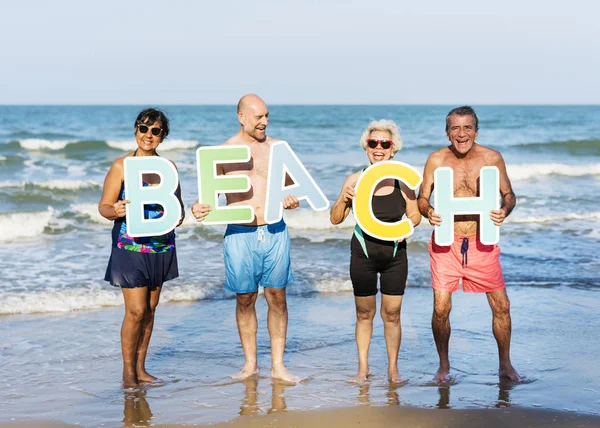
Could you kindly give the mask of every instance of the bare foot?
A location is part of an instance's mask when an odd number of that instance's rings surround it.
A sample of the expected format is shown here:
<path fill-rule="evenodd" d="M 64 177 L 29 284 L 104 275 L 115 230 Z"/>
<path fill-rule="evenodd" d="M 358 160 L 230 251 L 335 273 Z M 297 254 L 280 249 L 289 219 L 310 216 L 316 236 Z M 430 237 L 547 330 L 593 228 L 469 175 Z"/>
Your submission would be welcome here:
<path fill-rule="evenodd" d="M 449 379 L 449 368 L 443 367 L 440 366 L 436 374 L 433 379 L 434 381 L 439 382 L 446 383 Z"/>
<path fill-rule="evenodd" d="M 359 371 L 359 373 L 355 376 L 349 379 L 349 382 L 355 383 L 359 383 L 366 382 L 367 380 L 371 375 L 370 371 L 364 372 Z"/>
<path fill-rule="evenodd" d="M 500 367 L 499 371 L 499 375 L 501 378 L 505 378 L 515 382 L 521 382 L 525 380 L 525 377 L 520 376 L 513 367 L 509 364 L 508 366 L 504 367 Z"/>
<path fill-rule="evenodd" d="M 399 375 L 398 370 L 391 370 L 393 371 L 388 371 L 388 380 L 391 384 L 392 383 L 399 385 L 402 385 L 408 383 L 408 379 L 404 378 Z"/>
<path fill-rule="evenodd" d="M 122 387 L 124 388 L 128 388 L 137 387 L 138 384 L 135 375 L 131 374 L 124 374 L 123 376 Z"/>
<path fill-rule="evenodd" d="M 296 383 L 300 382 L 301 378 L 293 375 L 289 373 L 285 367 L 282 364 L 281 366 L 273 367 L 271 371 L 271 378 L 276 379 L 282 380 L 286 382 L 292 383 Z"/>
<path fill-rule="evenodd" d="M 246 363 L 241 371 L 231 376 L 233 379 L 240 380 L 244 380 L 250 377 L 259 373 L 259 370 L 256 364 L 257 363 L 251 364 Z"/>
<path fill-rule="evenodd" d="M 153 383 L 161 380 L 151 375 L 144 370 L 138 370 L 138 375 L 137 377 L 139 382 L 144 382 Z"/>

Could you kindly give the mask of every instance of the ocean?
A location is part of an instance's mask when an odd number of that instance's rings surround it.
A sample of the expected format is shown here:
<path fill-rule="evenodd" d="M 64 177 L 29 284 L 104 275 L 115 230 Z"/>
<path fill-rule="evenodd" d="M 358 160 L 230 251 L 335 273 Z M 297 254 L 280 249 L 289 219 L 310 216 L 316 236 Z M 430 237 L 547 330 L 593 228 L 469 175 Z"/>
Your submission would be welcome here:
<path fill-rule="evenodd" d="M 48 366 L 46 382 L 70 393 L 85 389 L 85 376 L 76 369 L 97 371 L 93 396 L 104 397 L 113 404 L 124 400 L 118 389 L 121 366 L 118 331 L 124 302 L 119 290 L 102 281 L 110 252 L 110 223 L 96 211 L 106 173 L 115 159 L 135 147 L 132 122 L 143 106 L 0 106 L 0 257 L 4 279 L 0 288 L 0 380 L 12 387 L 0 389 L 0 421 L 28 416 L 26 409 L 38 395 L 20 380 L 47 364 L 61 362 L 65 370 Z M 598 353 L 597 314 L 600 307 L 599 251 L 600 225 L 600 106 L 475 106 L 480 122 L 479 143 L 502 152 L 517 199 L 516 208 L 501 228 L 500 243 L 505 280 L 513 305 L 513 364 L 533 382 L 512 388 L 519 405 L 600 414 L 600 377 L 592 368 Z M 189 211 L 198 194 L 195 149 L 219 144 L 238 131 L 235 106 L 161 106 L 171 121 L 171 135 L 158 147 L 159 154 L 174 161 L 178 166 L 187 217 L 176 233 L 180 278 L 164 284 L 148 366 L 165 364 L 174 381 L 150 394 L 176 396 L 191 367 L 179 371 L 179 358 L 203 371 L 214 356 L 222 366 L 197 388 L 218 388 L 226 371 L 235 372 L 243 359 L 235 328 L 233 295 L 225 291 L 221 241 L 225 226 L 197 225 Z M 304 201 L 299 209 L 284 213 L 292 240 L 292 264 L 296 281 L 288 287 L 290 318 L 288 364 L 291 372 L 300 371 L 310 381 L 299 389 L 323 382 L 333 355 L 343 355 L 344 369 L 337 370 L 332 403 L 350 403 L 341 392 L 356 363 L 353 323 L 354 310 L 349 275 L 349 244 L 354 223 L 351 218 L 338 227 L 330 225 L 328 212 L 313 212 Z M 394 158 L 422 170 L 429 153 L 446 145 L 445 116 L 453 106 L 285 106 L 271 105 L 268 135 L 287 141 L 328 198 L 334 202 L 347 175 L 367 166 L 367 157 L 358 143 L 363 130 L 372 119 L 392 119 L 400 125 L 403 148 Z M 402 318 L 405 336 L 415 343 L 411 355 L 423 361 L 425 369 L 412 360 L 408 376 L 415 384 L 403 388 L 411 405 L 436 406 L 436 399 L 420 394 L 433 374 L 437 358 L 428 323 L 431 309 L 430 275 L 427 245 L 432 229 L 425 218 L 408 241 L 409 273 Z M 497 360 L 489 320 L 486 300 L 456 295 L 450 357 L 456 348 L 466 352 L 459 364 L 470 365 L 468 353 L 477 353 L 476 343 L 486 343 L 489 360 L 468 370 L 455 389 L 474 384 L 449 407 L 497 405 L 498 388 L 482 393 L 493 381 Z M 222 401 L 207 402 L 200 423 L 225 420 Z M 77 418 L 57 396 L 51 405 L 43 405 L 45 418 L 59 407 L 68 423 Z M 311 407 L 310 393 L 296 392 L 297 409 Z M 268 338 L 263 333 L 258 352 L 268 359 Z M 382 344 L 382 330 L 374 331 L 374 350 Z M 549 392 L 562 379 L 565 383 L 558 392 L 567 402 Z M 165 410 L 160 421 L 176 422 L 177 417 Z M 576 360 L 578 365 L 557 359 L 557 355 Z M 95 420 L 82 417 L 82 424 L 95 425 Z M 68 387 L 62 383 L 66 372 L 71 373 Z M 385 372 L 385 358 L 381 354 L 381 372 Z M 380 402 L 386 402 L 387 389 L 381 393 Z M 546 398 L 536 398 L 532 390 L 545 394 Z M 212 351 L 198 344 L 211 342 Z M 163 318 L 168 313 L 181 322 Z M 316 362 L 303 361 L 309 354 Z M 115 421 L 106 415 L 108 426 Z"/>

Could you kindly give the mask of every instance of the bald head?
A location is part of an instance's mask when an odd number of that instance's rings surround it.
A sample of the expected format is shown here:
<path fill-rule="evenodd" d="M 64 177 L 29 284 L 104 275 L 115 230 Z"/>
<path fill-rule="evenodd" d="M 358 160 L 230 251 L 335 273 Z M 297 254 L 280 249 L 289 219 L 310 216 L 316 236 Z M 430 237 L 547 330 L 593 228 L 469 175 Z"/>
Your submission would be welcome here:
<path fill-rule="evenodd" d="M 264 141 L 266 137 L 266 128 L 268 125 L 268 118 L 269 114 L 268 109 L 265 103 L 261 98 L 254 94 L 246 94 L 238 101 L 238 118 L 243 133 L 255 140 L 260 141 Z"/>
<path fill-rule="evenodd" d="M 238 114 L 243 112 L 252 107 L 262 107 L 266 108 L 266 103 L 258 96 L 254 94 L 247 94 L 240 98 L 237 106 L 237 110 Z"/>

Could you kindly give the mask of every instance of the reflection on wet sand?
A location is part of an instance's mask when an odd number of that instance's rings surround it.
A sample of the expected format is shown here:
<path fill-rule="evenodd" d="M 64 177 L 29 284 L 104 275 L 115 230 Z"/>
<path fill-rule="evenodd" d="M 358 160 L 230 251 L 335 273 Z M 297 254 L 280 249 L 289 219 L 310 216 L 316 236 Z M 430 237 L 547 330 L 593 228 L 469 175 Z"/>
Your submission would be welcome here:
<path fill-rule="evenodd" d="M 495 406 L 497 408 L 506 408 L 510 407 L 510 391 L 514 388 L 515 384 L 514 382 L 504 378 L 501 378 L 499 382 L 499 387 L 498 400 Z"/>
<path fill-rule="evenodd" d="M 400 385 L 399 384 L 394 382 L 390 382 L 388 386 L 387 399 L 387 404 L 396 406 L 400 405 L 400 401 L 398 391 L 397 391 Z"/>
<path fill-rule="evenodd" d="M 251 376 L 244 380 L 245 388 L 245 392 L 240 409 L 239 416 L 250 416 L 258 413 L 260 409 L 258 405 L 258 376 Z"/>
<path fill-rule="evenodd" d="M 126 390 L 124 393 L 124 415 L 123 422 L 125 427 L 136 426 L 150 426 L 153 415 L 151 411 L 148 403 L 145 397 L 146 391 L 142 389 L 137 389 L 133 390 Z"/>
<path fill-rule="evenodd" d="M 239 416 L 250 416 L 261 412 L 258 397 L 258 383 L 259 379 L 258 376 L 252 376 L 244 380 L 245 388 L 245 392 L 240 409 Z M 265 412 L 268 414 L 279 412 L 286 412 L 287 407 L 284 395 L 285 389 L 291 386 L 275 379 L 271 380 L 272 392 L 271 407 Z"/>
<path fill-rule="evenodd" d="M 370 402 L 369 391 L 370 387 L 370 383 L 368 381 L 364 381 L 366 382 L 358 383 L 357 385 L 359 389 L 358 402 L 362 404 L 369 404 Z"/>
<path fill-rule="evenodd" d="M 443 385 L 438 387 L 439 398 L 437 406 L 438 409 L 447 409 L 452 408 L 449 406 L 450 396 L 450 385 Z"/>
<path fill-rule="evenodd" d="M 291 386 L 275 379 L 272 379 L 272 401 L 271 408 L 266 412 L 269 414 L 279 412 L 285 412 L 287 409 L 287 407 L 284 395 L 285 389 Z"/>

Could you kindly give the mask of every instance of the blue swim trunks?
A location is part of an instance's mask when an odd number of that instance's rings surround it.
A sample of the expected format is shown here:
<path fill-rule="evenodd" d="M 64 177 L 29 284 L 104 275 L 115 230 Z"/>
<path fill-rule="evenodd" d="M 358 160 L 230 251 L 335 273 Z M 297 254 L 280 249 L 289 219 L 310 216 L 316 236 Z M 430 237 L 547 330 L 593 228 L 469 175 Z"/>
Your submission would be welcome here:
<path fill-rule="evenodd" d="M 282 220 L 274 224 L 258 226 L 228 225 L 225 233 L 223 246 L 226 275 L 225 290 L 237 293 L 246 293 L 258 291 L 258 285 L 274 288 L 282 288 L 295 280 L 291 271 L 290 252 L 290 239 L 286 223 Z"/>

